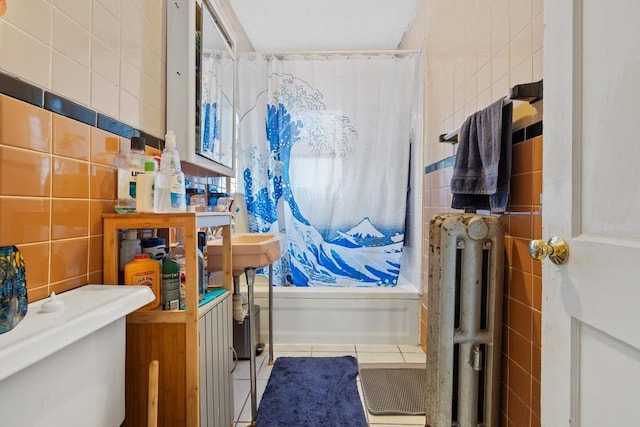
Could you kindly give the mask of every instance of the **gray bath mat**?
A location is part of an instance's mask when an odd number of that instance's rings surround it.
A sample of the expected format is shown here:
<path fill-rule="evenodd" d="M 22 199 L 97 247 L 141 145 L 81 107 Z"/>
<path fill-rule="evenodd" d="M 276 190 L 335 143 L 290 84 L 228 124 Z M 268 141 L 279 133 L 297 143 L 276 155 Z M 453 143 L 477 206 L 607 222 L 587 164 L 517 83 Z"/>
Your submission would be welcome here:
<path fill-rule="evenodd" d="M 426 403 L 426 370 L 423 364 L 361 364 L 359 368 L 359 374 L 367 410 L 374 415 L 425 415 Z"/>

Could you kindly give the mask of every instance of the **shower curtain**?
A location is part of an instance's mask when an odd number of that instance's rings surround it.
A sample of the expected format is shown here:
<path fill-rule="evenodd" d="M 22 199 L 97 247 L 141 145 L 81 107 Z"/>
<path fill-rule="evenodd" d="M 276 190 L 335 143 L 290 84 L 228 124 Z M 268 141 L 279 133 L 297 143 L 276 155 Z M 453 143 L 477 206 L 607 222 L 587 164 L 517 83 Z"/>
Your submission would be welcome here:
<path fill-rule="evenodd" d="M 238 59 L 239 99 L 237 181 L 245 196 L 250 232 L 283 232 L 286 236 L 286 251 L 281 261 L 274 266 L 275 285 L 355 287 L 395 286 L 399 274 L 404 235 L 410 144 L 412 98 L 416 87 L 417 53 L 407 53 L 402 55 L 382 54 L 306 54 L 280 56 L 253 54 L 240 55 Z"/>

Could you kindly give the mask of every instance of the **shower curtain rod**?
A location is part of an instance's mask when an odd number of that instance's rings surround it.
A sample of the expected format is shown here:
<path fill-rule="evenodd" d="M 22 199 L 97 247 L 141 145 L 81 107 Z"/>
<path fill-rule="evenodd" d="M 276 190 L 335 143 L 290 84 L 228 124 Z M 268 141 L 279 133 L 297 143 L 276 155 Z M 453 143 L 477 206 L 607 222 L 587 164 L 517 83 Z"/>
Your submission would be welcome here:
<path fill-rule="evenodd" d="M 270 52 L 268 51 L 260 52 L 262 51 L 245 52 L 249 54 L 272 56 L 286 56 L 290 55 L 309 56 L 320 56 L 343 55 L 348 56 L 352 55 L 369 56 L 381 56 L 385 55 L 400 56 L 407 56 L 421 52 L 418 50 L 396 50 L 362 51 L 353 50 L 351 51 L 279 51 L 281 52 L 274 51 Z"/>

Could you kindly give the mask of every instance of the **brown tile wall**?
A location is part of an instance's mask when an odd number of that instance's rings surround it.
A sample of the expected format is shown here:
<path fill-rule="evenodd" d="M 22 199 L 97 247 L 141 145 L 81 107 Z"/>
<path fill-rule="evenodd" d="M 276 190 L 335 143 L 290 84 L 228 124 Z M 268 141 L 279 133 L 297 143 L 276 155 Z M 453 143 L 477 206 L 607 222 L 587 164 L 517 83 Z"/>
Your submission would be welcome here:
<path fill-rule="evenodd" d="M 116 176 L 115 161 L 122 138 L 115 135 L 4 95 L 0 95 L 0 246 L 15 245 L 24 254 L 29 303 L 46 297 L 53 291 L 60 292 L 89 283 L 100 283 L 102 279 L 102 212 L 113 212 L 116 195 Z"/>
<path fill-rule="evenodd" d="M 540 262 L 532 260 L 528 253 L 528 243 L 532 239 L 541 237 L 542 149 L 543 137 L 539 136 L 514 145 L 510 199 L 506 214 L 499 216 L 505 228 L 505 254 L 502 353 L 501 405 L 502 427 L 540 427 L 541 316 L 541 303 L 542 283 Z M 450 209 L 451 197 L 449 189 L 452 166 L 424 175 L 424 228 L 428 230 L 430 218 L 440 213 L 461 211 Z M 426 346 L 426 319 L 428 283 L 428 251 L 423 251 L 423 275 L 422 280 L 426 287 L 422 302 L 421 343 Z M 423 248 L 429 248 L 428 233 L 425 233 Z"/>

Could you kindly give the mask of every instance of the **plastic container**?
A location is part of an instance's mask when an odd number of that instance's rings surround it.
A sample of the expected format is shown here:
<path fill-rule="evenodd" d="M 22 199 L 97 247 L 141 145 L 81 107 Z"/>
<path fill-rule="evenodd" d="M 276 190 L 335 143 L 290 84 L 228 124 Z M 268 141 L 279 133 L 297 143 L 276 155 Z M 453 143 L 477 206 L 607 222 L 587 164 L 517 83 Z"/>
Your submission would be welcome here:
<path fill-rule="evenodd" d="M 142 248 L 142 253 L 149 254 L 150 258 L 154 259 L 158 261 L 162 261 L 166 257 L 167 253 L 165 241 L 163 238 L 155 237 L 151 237 L 153 238 L 144 239 L 141 244 Z"/>
<path fill-rule="evenodd" d="M 150 213 L 154 212 L 154 190 L 156 173 L 155 169 L 156 163 L 155 161 L 147 160 L 144 165 L 144 172 L 136 177 L 136 212 L 141 213 Z"/>
<path fill-rule="evenodd" d="M 161 304 L 163 310 L 178 310 L 180 307 L 180 265 L 174 260 L 166 256 L 162 261 L 161 286 Z"/>
<path fill-rule="evenodd" d="M 198 255 L 198 259 L 199 275 L 198 279 L 199 285 L 199 301 L 202 301 L 204 299 L 208 286 L 209 277 L 208 270 L 208 259 L 207 240 L 205 232 L 197 232 Z"/>
<path fill-rule="evenodd" d="M 161 157 L 160 170 L 156 173 L 154 199 L 154 212 L 186 212 L 186 202 L 185 179 L 184 175 L 181 170 L 180 159 L 176 147 L 175 135 L 173 131 L 169 130 L 165 136 L 165 147 Z"/>
<path fill-rule="evenodd" d="M 126 229 L 125 239 L 123 239 L 121 243 L 119 256 L 120 270 L 124 272 L 125 265 L 134 259 L 136 254 L 140 254 L 142 252 L 141 245 L 141 241 L 137 237 L 137 229 Z"/>
<path fill-rule="evenodd" d="M 138 175 L 144 173 L 145 167 L 145 163 L 151 158 L 145 154 L 145 139 L 142 137 L 132 137 L 130 141 L 130 148 L 122 147 L 117 161 L 118 165 L 117 176 L 117 198 L 115 207 L 115 211 L 119 213 L 132 213 L 136 212 L 136 181 Z"/>
<path fill-rule="evenodd" d="M 169 258 L 177 262 L 180 268 L 180 284 L 179 288 L 180 296 L 180 302 L 179 306 L 181 310 L 186 309 L 186 262 L 184 247 L 180 244 L 170 249 Z"/>
<path fill-rule="evenodd" d="M 149 286 L 155 296 L 154 300 L 139 309 L 141 311 L 151 310 L 157 308 L 160 303 L 160 263 L 150 258 L 148 254 L 136 254 L 134 259 L 125 265 L 124 276 L 124 281 L 125 285 Z"/>

